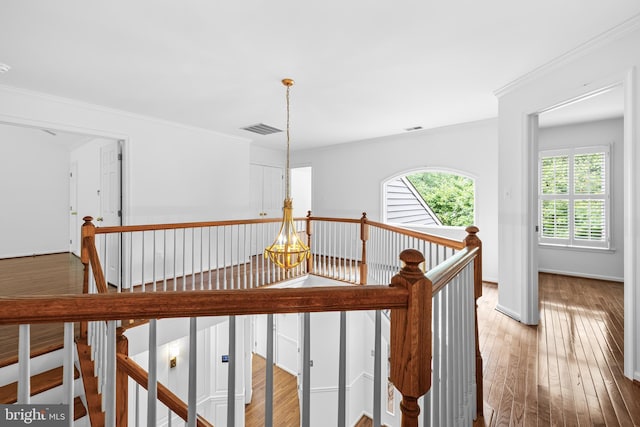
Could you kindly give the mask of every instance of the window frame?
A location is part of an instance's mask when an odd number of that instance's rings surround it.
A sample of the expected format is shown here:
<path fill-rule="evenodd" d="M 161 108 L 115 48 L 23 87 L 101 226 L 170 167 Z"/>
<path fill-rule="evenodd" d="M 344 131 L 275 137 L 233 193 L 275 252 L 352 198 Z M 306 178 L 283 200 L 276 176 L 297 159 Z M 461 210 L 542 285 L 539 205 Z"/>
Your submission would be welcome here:
<path fill-rule="evenodd" d="M 610 154 L 611 150 L 610 145 L 597 145 L 585 147 L 576 147 L 560 149 L 543 150 L 538 153 L 538 244 L 545 246 L 555 246 L 571 248 L 587 248 L 607 250 L 611 249 L 611 158 Z M 575 194 L 574 174 L 575 156 L 585 154 L 595 154 L 604 152 L 604 194 Z M 576 238 L 576 226 L 575 203 L 582 200 L 602 200 L 604 204 L 604 217 L 603 228 L 604 240 L 589 240 Z M 545 200 L 568 200 L 568 238 L 548 237 L 543 237 L 543 204 Z M 566 194 L 555 193 L 551 194 L 543 194 L 543 181 L 542 167 L 544 158 L 568 156 L 568 189 Z"/>

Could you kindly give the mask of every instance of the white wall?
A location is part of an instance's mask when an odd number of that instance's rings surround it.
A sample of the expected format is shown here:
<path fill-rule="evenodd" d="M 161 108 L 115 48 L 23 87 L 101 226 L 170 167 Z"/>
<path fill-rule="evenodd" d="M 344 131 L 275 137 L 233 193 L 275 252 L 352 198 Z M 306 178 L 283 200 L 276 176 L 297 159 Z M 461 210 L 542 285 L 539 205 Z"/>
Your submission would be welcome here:
<path fill-rule="evenodd" d="M 540 245 L 538 254 L 540 271 L 611 280 L 623 281 L 624 269 L 624 238 L 623 215 L 624 190 L 623 175 L 623 118 L 618 118 L 571 125 L 542 128 L 539 132 L 539 151 L 545 150 L 575 147 L 585 147 L 597 145 L 611 145 L 610 167 L 611 209 L 610 213 L 611 235 L 611 251 L 592 249 L 579 250 Z"/>
<path fill-rule="evenodd" d="M 313 215 L 353 218 L 360 218 L 362 212 L 366 212 L 368 218 L 378 221 L 382 218 L 382 183 L 392 177 L 412 171 L 428 168 L 436 168 L 464 173 L 476 179 L 476 205 L 477 225 L 480 229 L 479 237 L 483 240 L 483 271 L 485 280 L 496 281 L 498 276 L 497 251 L 497 199 L 498 195 L 497 152 L 497 120 L 486 120 L 452 126 L 391 136 L 325 148 L 293 153 L 293 164 L 312 166 L 313 184 Z"/>
<path fill-rule="evenodd" d="M 38 130 L 14 126 L 0 125 L 0 199 L 2 203 L 0 216 L 0 258 L 48 253 L 65 252 L 69 250 L 69 154 L 65 147 L 56 143 L 54 137 Z"/>
<path fill-rule="evenodd" d="M 579 51 L 564 56 L 548 66 L 499 91 L 499 171 L 500 179 L 499 196 L 499 305 L 517 320 L 534 324 L 538 321 L 537 281 L 534 277 L 537 266 L 535 255 L 535 216 L 532 211 L 535 184 L 531 179 L 530 169 L 534 163 L 534 149 L 528 143 L 530 131 L 529 115 L 615 83 L 623 82 L 625 95 L 625 158 L 624 162 L 625 202 L 625 267 L 625 375 L 639 377 L 640 355 L 636 344 L 640 342 L 640 325 L 634 309 L 640 304 L 640 297 L 637 286 L 640 281 L 640 270 L 636 267 L 639 261 L 640 199 L 637 192 L 640 185 L 640 171 L 635 165 L 640 164 L 640 150 L 635 149 L 638 145 L 638 127 L 640 123 L 640 111 L 637 107 L 640 90 L 637 81 L 637 68 L 640 64 L 640 18 L 636 18 L 617 30 L 608 32 L 605 36 L 581 47 Z"/>
<path fill-rule="evenodd" d="M 215 425 L 227 425 L 227 399 L 229 364 L 222 362 L 222 355 L 229 355 L 228 336 L 229 323 L 226 316 L 221 318 L 200 318 L 198 322 L 196 367 L 197 371 L 197 409 L 199 414 Z M 164 319 L 158 321 L 157 373 L 159 382 L 166 386 L 184 402 L 188 402 L 189 350 L 189 341 L 188 337 L 189 323 L 188 319 Z M 244 385 L 245 367 L 243 363 L 243 356 L 245 339 L 244 334 L 244 323 L 247 316 L 236 316 L 236 383 L 235 406 L 236 427 L 244 427 Z M 129 339 L 129 356 L 148 372 L 149 353 L 148 348 L 148 327 L 144 325 L 128 330 L 126 335 Z M 135 383 L 129 379 L 129 425 L 135 425 Z M 147 392 L 140 388 L 140 425 L 146 425 L 146 417 Z M 168 424 L 166 407 L 158 402 L 157 409 L 157 424 L 162 427 Z M 175 347 L 178 352 L 176 368 L 169 368 L 170 347 Z M 172 425 L 182 425 L 183 422 L 174 415 Z"/>
<path fill-rule="evenodd" d="M 124 224 L 133 224 L 241 218 L 249 216 L 249 162 L 250 158 L 249 141 L 213 132 L 47 95 L 4 86 L 0 86 L 0 122 L 25 124 L 124 140 Z M 52 197 L 62 197 L 60 191 L 51 192 Z"/>

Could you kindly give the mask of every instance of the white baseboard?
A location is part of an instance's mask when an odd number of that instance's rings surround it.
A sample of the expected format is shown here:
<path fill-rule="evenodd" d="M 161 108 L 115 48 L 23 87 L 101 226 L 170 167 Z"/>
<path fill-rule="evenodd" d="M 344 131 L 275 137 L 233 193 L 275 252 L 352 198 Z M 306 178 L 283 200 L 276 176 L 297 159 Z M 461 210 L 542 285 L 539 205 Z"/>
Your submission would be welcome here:
<path fill-rule="evenodd" d="M 538 271 L 542 273 L 546 273 L 562 275 L 585 278 L 601 280 L 610 281 L 620 282 L 624 282 L 624 278 L 619 277 L 602 275 L 592 274 L 587 274 L 580 272 L 561 271 L 557 270 L 549 269 L 540 269 L 539 267 Z"/>
<path fill-rule="evenodd" d="M 506 315 L 519 322 L 521 321 L 521 317 L 520 314 L 513 311 L 499 304 L 496 305 L 496 310 Z"/>

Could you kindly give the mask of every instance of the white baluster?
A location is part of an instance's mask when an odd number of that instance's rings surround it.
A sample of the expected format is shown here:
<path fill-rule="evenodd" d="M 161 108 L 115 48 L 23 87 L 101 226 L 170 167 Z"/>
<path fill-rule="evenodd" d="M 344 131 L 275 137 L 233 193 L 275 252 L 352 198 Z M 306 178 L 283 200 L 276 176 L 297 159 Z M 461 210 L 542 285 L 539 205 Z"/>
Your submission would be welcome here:
<path fill-rule="evenodd" d="M 116 321 L 108 321 L 106 328 L 106 347 L 105 351 L 106 355 L 105 384 L 104 398 L 105 400 L 105 427 L 115 427 L 116 423 L 116 410 L 115 397 L 116 391 L 115 387 L 116 377 Z"/>
<path fill-rule="evenodd" d="M 69 415 L 69 426 L 73 427 L 74 395 L 74 366 L 75 354 L 74 331 L 74 324 L 69 322 L 64 323 L 64 345 L 63 368 L 63 382 L 64 396 L 63 403 L 68 404 L 70 412 Z"/>
<path fill-rule="evenodd" d="M 31 360 L 30 355 L 30 324 L 21 324 L 19 327 L 19 344 L 18 367 L 18 389 L 17 402 L 20 404 L 29 404 L 31 395 L 30 384 L 30 364 Z"/>

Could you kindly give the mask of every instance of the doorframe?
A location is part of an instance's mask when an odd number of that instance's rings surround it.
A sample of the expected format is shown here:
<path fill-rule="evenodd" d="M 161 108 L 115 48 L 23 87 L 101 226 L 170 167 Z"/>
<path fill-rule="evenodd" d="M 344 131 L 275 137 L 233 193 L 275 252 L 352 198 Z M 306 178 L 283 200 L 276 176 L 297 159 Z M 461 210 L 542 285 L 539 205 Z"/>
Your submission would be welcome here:
<path fill-rule="evenodd" d="M 120 151 L 122 155 L 120 185 L 121 209 L 122 210 L 121 225 L 128 225 L 130 221 L 127 214 L 130 210 L 130 195 L 129 178 L 130 174 L 129 151 L 129 143 L 130 139 L 129 135 L 116 131 L 90 129 L 62 122 L 52 122 L 12 116 L 0 114 L 0 124 L 39 129 L 45 128 L 54 131 L 74 133 L 95 137 L 118 140 L 120 144 Z"/>
<path fill-rule="evenodd" d="M 637 227 L 634 222 L 639 213 L 636 206 L 640 200 L 640 196 L 636 195 L 636 182 L 640 172 L 635 172 L 633 167 L 635 155 L 634 143 L 637 133 L 635 121 L 637 120 L 636 73 L 635 66 L 619 74 L 602 81 L 593 83 L 561 101 L 538 108 L 528 113 L 524 122 L 526 148 L 527 184 L 528 198 L 527 225 L 529 229 L 526 235 L 529 253 L 527 259 L 527 271 L 528 275 L 521 303 L 522 323 L 537 324 L 539 319 L 537 236 L 536 232 L 538 203 L 537 194 L 537 162 L 538 154 L 537 127 L 538 115 L 546 111 L 617 85 L 622 85 L 624 96 L 624 128 L 623 132 L 624 166 L 624 213 L 624 330 L 624 375 L 632 379 L 640 379 L 636 373 L 636 357 L 637 353 L 636 338 L 638 317 L 634 309 L 637 296 L 636 285 L 638 269 L 635 263 L 639 250 L 634 239 Z"/>

